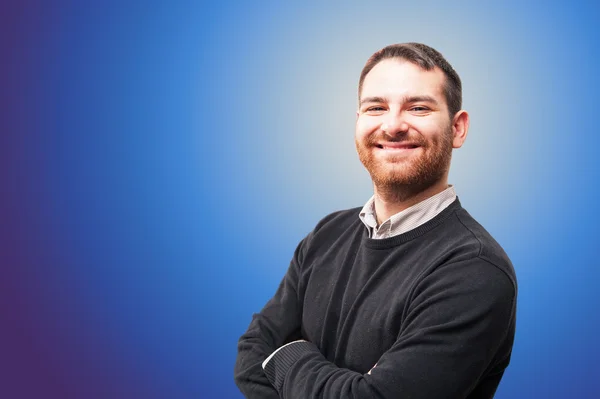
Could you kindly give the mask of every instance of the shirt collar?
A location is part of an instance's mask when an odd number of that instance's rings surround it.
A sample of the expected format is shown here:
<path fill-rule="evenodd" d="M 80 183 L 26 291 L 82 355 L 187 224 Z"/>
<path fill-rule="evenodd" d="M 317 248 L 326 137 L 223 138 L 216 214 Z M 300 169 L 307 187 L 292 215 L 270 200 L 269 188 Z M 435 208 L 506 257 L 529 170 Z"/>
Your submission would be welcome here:
<path fill-rule="evenodd" d="M 359 213 L 359 217 L 368 229 L 370 238 L 389 238 L 409 231 L 425 223 L 433 218 L 449 205 L 456 199 L 456 194 L 453 186 L 449 185 L 447 189 L 412 206 L 392 216 L 377 227 L 377 219 L 375 209 L 374 195 L 370 198 Z"/>

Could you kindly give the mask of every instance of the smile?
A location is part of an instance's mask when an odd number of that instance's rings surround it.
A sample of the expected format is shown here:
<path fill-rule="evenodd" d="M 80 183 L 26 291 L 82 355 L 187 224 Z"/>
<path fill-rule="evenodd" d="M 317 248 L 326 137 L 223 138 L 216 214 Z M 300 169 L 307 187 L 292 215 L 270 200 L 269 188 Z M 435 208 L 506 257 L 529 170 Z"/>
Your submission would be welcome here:
<path fill-rule="evenodd" d="M 376 147 L 380 149 L 394 151 L 411 150 L 420 147 L 419 145 L 410 143 L 385 143 L 383 144 L 377 144 Z"/>

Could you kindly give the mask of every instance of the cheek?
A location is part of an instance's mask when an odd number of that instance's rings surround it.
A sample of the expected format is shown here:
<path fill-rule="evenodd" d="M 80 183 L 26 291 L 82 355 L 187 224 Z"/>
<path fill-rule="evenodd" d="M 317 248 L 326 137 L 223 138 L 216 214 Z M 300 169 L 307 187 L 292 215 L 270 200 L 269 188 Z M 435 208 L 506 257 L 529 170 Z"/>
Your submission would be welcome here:
<path fill-rule="evenodd" d="M 424 138 L 430 141 L 443 141 L 444 137 L 448 132 L 448 126 L 444 124 L 437 122 L 432 121 L 430 122 L 424 123 L 417 129 L 421 134 Z"/>
<path fill-rule="evenodd" d="M 443 130 L 443 126 L 442 125 L 439 121 L 433 120 L 423 120 L 421 121 L 420 122 L 420 129 L 423 133 L 428 135 L 431 136 Z"/>
<path fill-rule="evenodd" d="M 355 127 L 355 138 L 356 140 L 360 140 L 364 135 L 364 128 L 360 122 L 358 120 Z"/>
<path fill-rule="evenodd" d="M 358 139 L 367 136 L 373 132 L 377 130 L 380 124 L 375 120 L 362 118 L 358 118 L 356 124 L 355 133 L 355 137 Z"/>

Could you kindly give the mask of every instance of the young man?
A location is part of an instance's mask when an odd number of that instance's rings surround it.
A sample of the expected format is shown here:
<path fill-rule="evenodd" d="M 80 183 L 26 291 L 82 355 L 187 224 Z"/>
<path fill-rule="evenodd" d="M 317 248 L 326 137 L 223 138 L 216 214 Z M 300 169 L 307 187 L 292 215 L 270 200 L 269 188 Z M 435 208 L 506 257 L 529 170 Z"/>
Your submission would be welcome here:
<path fill-rule="evenodd" d="M 494 239 L 462 208 L 453 188 L 447 182 L 452 149 L 461 147 L 467 136 L 470 116 L 462 109 L 461 79 L 439 52 L 423 44 L 407 43 L 389 46 L 377 52 L 369 59 L 360 76 L 355 140 L 359 158 L 369 172 L 374 183 L 374 195 L 363 207 L 334 213 L 325 217 L 298 246 L 287 272 L 276 293 L 259 314 L 255 314 L 246 333 L 239 340 L 234 380 L 247 398 L 492 398 L 510 359 L 514 336 L 517 286 L 514 270 L 506 254 Z"/>

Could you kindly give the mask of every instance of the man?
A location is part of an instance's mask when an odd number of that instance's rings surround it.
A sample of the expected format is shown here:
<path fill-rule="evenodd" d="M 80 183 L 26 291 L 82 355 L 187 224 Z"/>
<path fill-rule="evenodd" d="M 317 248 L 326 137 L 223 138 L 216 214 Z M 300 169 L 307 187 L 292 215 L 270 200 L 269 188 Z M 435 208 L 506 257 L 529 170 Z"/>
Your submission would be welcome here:
<path fill-rule="evenodd" d="M 275 295 L 253 319 L 247 331 L 239 340 L 235 379 L 240 390 L 249 398 L 492 398 L 510 359 L 515 329 L 516 279 L 510 260 L 493 238 L 462 208 L 453 188 L 447 182 L 452 149 L 461 147 L 467 136 L 470 116 L 462 109 L 461 79 L 439 52 L 423 44 L 408 43 L 389 46 L 377 52 L 369 59 L 360 76 L 355 139 L 359 157 L 373 179 L 374 195 L 363 207 L 334 213 L 325 217 L 297 247 L 289 268 Z"/>

